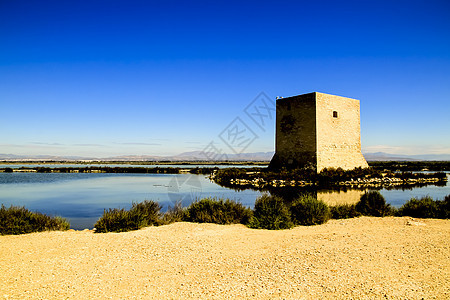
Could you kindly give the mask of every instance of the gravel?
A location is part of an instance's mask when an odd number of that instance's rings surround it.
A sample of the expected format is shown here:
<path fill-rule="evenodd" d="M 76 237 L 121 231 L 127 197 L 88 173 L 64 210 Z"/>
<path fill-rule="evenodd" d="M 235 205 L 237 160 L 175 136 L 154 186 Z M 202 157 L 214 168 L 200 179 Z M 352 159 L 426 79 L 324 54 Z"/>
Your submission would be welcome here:
<path fill-rule="evenodd" d="M 15 236 L 0 236 L 0 299 L 141 299 L 146 298 L 175 299 L 234 299 L 238 298 L 281 299 L 450 299 L 450 220 L 443 220 L 388 217 L 384 218 L 362 217 L 345 220 L 332 220 L 323 225 L 307 227 L 300 226 L 289 230 L 275 231 L 249 229 L 242 225 L 195 224 L 182 222 L 158 227 L 149 227 L 138 231 L 122 233 L 95 234 L 90 231 L 46 232 Z"/>

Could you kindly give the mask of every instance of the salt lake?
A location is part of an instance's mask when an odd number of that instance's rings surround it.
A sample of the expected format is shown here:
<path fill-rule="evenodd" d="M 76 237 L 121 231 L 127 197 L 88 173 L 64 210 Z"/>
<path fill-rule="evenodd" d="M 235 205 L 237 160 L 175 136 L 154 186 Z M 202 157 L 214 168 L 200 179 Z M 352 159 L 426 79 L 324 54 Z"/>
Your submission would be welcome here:
<path fill-rule="evenodd" d="M 106 208 L 129 208 L 133 202 L 140 202 L 146 200 L 153 200 L 159 202 L 165 210 L 180 200 L 184 207 L 196 199 L 206 197 L 220 197 L 232 199 L 252 208 L 256 199 L 263 192 L 251 190 L 238 191 L 220 186 L 211 181 L 207 176 L 187 174 L 116 174 L 94 173 L 15 173 L 0 173 L 0 204 L 24 206 L 31 210 L 53 215 L 58 215 L 68 219 L 73 229 L 91 228 Z M 448 183 L 442 187 L 432 185 L 404 190 L 380 190 L 387 202 L 394 206 L 398 207 L 412 197 L 420 197 L 428 195 L 436 199 L 442 199 L 450 193 L 450 187 Z M 362 191 L 317 191 L 318 197 L 332 203 L 339 203 L 352 198 L 351 202 L 357 200 Z"/>

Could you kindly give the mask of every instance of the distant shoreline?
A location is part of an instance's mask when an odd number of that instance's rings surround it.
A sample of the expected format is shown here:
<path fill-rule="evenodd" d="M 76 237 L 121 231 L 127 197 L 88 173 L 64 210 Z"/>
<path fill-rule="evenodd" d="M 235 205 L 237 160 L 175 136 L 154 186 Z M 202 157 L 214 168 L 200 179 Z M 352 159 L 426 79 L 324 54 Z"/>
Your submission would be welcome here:
<path fill-rule="evenodd" d="M 41 160 L 0 160 L 0 164 L 87 164 L 106 164 L 104 165 L 113 164 L 119 164 L 142 165 L 268 165 L 271 161 L 115 161 L 93 160 L 67 160 L 63 161 Z"/>

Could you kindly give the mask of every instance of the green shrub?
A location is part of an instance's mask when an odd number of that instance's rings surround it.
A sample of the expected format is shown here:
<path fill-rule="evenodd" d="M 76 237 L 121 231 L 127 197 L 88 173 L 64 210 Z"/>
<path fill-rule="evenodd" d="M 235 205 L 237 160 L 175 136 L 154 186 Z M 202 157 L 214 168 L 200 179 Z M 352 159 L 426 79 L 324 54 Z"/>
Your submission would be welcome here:
<path fill-rule="evenodd" d="M 439 218 L 445 219 L 449 219 L 450 217 L 450 195 L 448 195 L 444 197 L 444 200 L 438 202 Z"/>
<path fill-rule="evenodd" d="M 365 193 L 361 196 L 360 200 L 356 205 L 356 210 L 363 215 L 381 217 L 385 216 L 392 215 L 393 210 L 388 203 L 387 205 L 383 196 L 377 191 L 370 191 Z"/>
<path fill-rule="evenodd" d="M 258 198 L 255 203 L 253 217 L 249 223 L 249 227 L 254 228 L 269 229 L 274 230 L 283 229 L 287 229 L 293 227 L 293 224 L 290 218 L 290 214 L 288 209 L 281 198 L 276 196 L 270 196 L 266 194 Z"/>
<path fill-rule="evenodd" d="M 341 204 L 343 205 L 338 205 L 330 207 L 331 214 L 331 218 L 334 219 L 345 219 L 357 217 L 361 216 L 361 215 L 356 209 L 356 205 L 354 204 Z"/>
<path fill-rule="evenodd" d="M 94 226 L 96 228 L 95 233 L 116 232 L 123 232 L 133 230 L 137 230 L 141 228 L 153 225 L 157 226 L 162 224 L 160 211 L 161 207 L 157 202 L 147 200 L 140 203 L 133 203 L 131 209 L 128 211 L 124 209 L 118 209 L 116 208 L 105 210 L 103 214 L 99 219 Z"/>
<path fill-rule="evenodd" d="M 405 203 L 398 211 L 398 216 L 409 216 L 419 218 L 440 218 L 445 219 L 449 217 L 450 205 L 450 196 L 446 196 L 443 201 L 437 200 L 433 200 L 430 196 L 426 196 L 419 199 L 412 198 Z"/>
<path fill-rule="evenodd" d="M 11 206 L 7 208 L 2 204 L 0 208 L 0 235 L 20 234 L 52 230 L 67 230 L 71 227 L 66 219 L 59 217 L 53 217 L 37 212 L 32 212 L 25 208 L 26 207 Z"/>
<path fill-rule="evenodd" d="M 297 225 L 317 225 L 322 224 L 326 222 L 330 219 L 330 210 L 327 204 L 322 201 L 308 194 L 302 195 L 298 198 L 294 200 L 290 208 L 292 221 Z"/>
<path fill-rule="evenodd" d="M 136 225 L 136 229 L 153 225 L 157 226 L 162 224 L 161 217 L 163 216 L 160 212 L 161 208 L 160 204 L 154 201 L 145 200 L 144 202 L 137 203 L 133 203 L 131 208 L 129 212 L 131 221 Z"/>
<path fill-rule="evenodd" d="M 427 196 L 420 199 L 412 198 L 402 205 L 398 211 L 398 215 L 403 216 L 408 216 L 420 218 L 436 218 L 438 214 L 438 203 L 428 196 Z"/>
<path fill-rule="evenodd" d="M 184 220 L 186 212 L 186 209 L 182 207 L 182 205 L 181 201 L 177 201 L 173 207 L 169 206 L 167 211 L 163 216 L 162 221 L 164 224 L 168 224 L 176 222 L 180 222 Z"/>
<path fill-rule="evenodd" d="M 183 218 L 186 221 L 202 223 L 230 224 L 234 224 L 238 223 L 247 224 L 252 216 L 252 210 L 240 203 L 227 199 L 205 198 L 194 202 L 187 208 Z"/>
<path fill-rule="evenodd" d="M 128 221 L 129 223 L 128 213 L 125 209 L 109 208 L 111 209 L 105 209 L 103 215 L 99 219 L 94 225 L 96 233 L 115 232 L 119 232 L 133 230 L 129 228 Z"/>

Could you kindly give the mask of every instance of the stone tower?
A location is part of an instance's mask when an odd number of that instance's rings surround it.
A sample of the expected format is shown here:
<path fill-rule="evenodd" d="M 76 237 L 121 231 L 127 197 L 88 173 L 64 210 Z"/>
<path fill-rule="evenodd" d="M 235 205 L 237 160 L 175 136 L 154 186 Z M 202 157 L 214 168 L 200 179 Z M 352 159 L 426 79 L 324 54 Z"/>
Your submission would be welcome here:
<path fill-rule="evenodd" d="M 360 109 L 359 100 L 315 92 L 286 98 L 278 99 L 276 103 L 276 148 L 275 154 L 270 164 L 270 168 L 278 169 L 284 167 L 288 169 L 299 168 L 307 166 L 314 167 L 318 173 L 325 168 L 336 168 L 340 167 L 347 170 L 359 167 L 369 167 L 361 152 L 360 131 Z"/>

